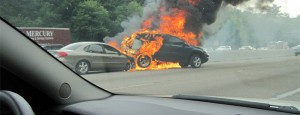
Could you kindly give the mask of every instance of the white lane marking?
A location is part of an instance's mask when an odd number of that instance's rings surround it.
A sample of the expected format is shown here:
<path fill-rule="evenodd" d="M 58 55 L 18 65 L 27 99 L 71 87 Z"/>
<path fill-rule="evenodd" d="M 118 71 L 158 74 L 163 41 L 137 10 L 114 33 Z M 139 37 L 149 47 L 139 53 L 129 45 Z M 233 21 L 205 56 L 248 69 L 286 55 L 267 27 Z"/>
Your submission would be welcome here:
<path fill-rule="evenodd" d="M 147 83 L 143 84 L 139 84 L 133 85 L 122 87 L 108 88 L 110 90 L 114 90 L 127 88 L 136 87 L 150 85 L 154 84 L 152 83 Z"/>
<path fill-rule="evenodd" d="M 287 97 L 291 96 L 299 92 L 300 92 L 300 88 L 298 88 L 296 89 L 285 93 L 275 96 L 277 97 L 269 98 L 272 100 L 277 100 Z"/>

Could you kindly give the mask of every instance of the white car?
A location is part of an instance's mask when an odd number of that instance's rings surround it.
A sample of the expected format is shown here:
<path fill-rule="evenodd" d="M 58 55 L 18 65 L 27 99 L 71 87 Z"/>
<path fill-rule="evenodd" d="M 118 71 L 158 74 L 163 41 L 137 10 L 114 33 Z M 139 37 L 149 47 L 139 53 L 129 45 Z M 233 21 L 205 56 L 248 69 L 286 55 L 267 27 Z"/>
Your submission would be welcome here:
<path fill-rule="evenodd" d="M 218 51 L 231 51 L 232 50 L 231 46 L 220 46 L 215 50 Z"/>
<path fill-rule="evenodd" d="M 260 47 L 262 48 L 258 48 L 258 50 L 270 50 L 266 47 Z"/>
<path fill-rule="evenodd" d="M 298 45 L 292 48 L 294 50 L 295 56 L 296 56 L 300 55 L 300 45 Z"/>
<path fill-rule="evenodd" d="M 257 49 L 251 46 L 241 46 L 243 47 L 239 48 L 239 50 L 255 50 Z"/>

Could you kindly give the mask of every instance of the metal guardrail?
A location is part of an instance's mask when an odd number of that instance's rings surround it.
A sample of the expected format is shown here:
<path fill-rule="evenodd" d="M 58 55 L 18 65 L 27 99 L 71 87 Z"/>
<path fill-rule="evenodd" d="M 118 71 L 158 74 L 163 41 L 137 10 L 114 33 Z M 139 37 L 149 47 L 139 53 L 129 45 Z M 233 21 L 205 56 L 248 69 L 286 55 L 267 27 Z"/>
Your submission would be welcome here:
<path fill-rule="evenodd" d="M 210 57 L 209 58 L 209 62 L 226 61 L 242 60 L 251 59 L 269 58 L 277 57 L 281 57 L 292 56 L 294 55 L 294 51 L 290 49 L 286 49 L 288 50 L 247 50 L 243 51 L 239 50 L 225 51 L 212 51 L 208 52 Z"/>

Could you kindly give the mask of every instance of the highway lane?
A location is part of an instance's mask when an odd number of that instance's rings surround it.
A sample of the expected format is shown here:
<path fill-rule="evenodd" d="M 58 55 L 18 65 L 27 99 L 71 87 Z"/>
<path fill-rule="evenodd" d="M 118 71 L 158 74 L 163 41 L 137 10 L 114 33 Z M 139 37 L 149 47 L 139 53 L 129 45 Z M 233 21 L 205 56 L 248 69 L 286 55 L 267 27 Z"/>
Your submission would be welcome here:
<path fill-rule="evenodd" d="M 121 72 L 105 73 L 94 73 L 82 76 L 83 77 L 107 90 L 114 92 L 123 93 L 169 95 L 181 94 L 196 95 L 224 96 L 229 97 L 265 98 L 266 99 L 300 101 L 300 57 L 288 56 L 290 57 L 284 57 L 244 60 L 220 62 L 213 62 L 204 64 L 200 69 L 185 68 L 181 69 L 174 69 L 154 71 Z"/>

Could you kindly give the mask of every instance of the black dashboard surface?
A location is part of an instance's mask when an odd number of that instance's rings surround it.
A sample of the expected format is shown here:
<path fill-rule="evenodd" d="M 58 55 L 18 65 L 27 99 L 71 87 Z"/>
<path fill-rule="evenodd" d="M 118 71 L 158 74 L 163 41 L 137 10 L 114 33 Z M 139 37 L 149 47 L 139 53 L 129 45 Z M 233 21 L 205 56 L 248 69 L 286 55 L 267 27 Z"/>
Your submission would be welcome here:
<path fill-rule="evenodd" d="M 235 106 L 230 105 L 218 104 L 205 102 L 185 100 L 166 98 L 145 97 L 139 96 L 125 96 L 118 95 L 102 100 L 98 100 L 82 102 L 69 105 L 63 108 L 62 114 L 86 114 L 109 115 L 293 115 L 289 113 L 278 112 L 252 108 Z"/>

